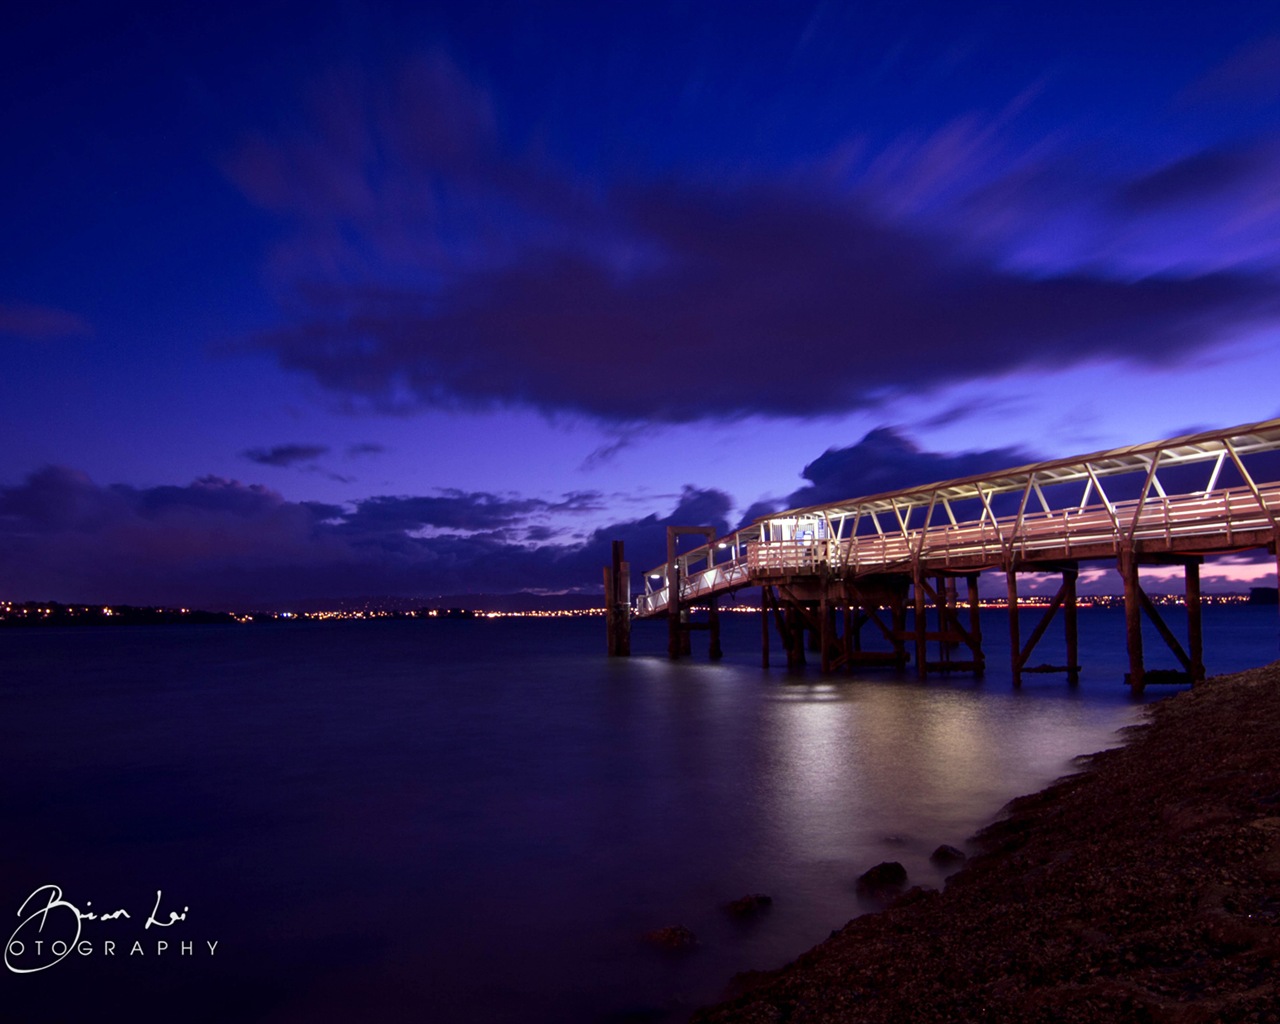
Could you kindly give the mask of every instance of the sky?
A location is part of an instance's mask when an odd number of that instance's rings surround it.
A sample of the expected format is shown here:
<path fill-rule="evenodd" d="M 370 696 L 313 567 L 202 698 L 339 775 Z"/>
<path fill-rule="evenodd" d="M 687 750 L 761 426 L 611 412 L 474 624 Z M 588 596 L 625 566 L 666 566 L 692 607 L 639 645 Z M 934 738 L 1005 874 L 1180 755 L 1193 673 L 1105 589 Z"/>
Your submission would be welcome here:
<path fill-rule="evenodd" d="M 720 531 L 813 494 L 860 494 L 1280 415 L 1280 10 L 1265 4 L 650 3 L 644 4 L 261 2 L 249 5 L 49 3 L 10 14 L 0 42 L 0 230 L 0 599 L 277 608 L 304 601 L 597 589 L 611 538 L 623 538 L 637 566 L 660 561 L 665 524 L 714 524 Z M 1206 590 L 1275 582 L 1274 560 L 1262 554 L 1208 571 Z"/>

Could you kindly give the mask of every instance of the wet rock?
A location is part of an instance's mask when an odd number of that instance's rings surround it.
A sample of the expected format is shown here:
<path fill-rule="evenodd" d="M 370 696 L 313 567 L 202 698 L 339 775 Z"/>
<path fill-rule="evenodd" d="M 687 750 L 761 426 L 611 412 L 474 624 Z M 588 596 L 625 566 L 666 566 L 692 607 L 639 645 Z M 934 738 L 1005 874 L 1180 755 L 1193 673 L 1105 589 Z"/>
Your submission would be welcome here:
<path fill-rule="evenodd" d="M 658 948 L 673 951 L 682 951 L 690 949 L 697 945 L 697 938 L 691 930 L 682 925 L 673 925 L 650 931 L 643 936 L 644 940 L 649 944 Z"/>
<path fill-rule="evenodd" d="M 951 867 L 964 862 L 968 858 L 964 852 L 953 846 L 946 844 L 942 844 L 937 847 L 930 856 L 930 862 L 939 867 Z"/>
<path fill-rule="evenodd" d="M 771 897 L 765 894 L 756 893 L 743 896 L 726 904 L 725 909 L 732 917 L 742 920 L 755 918 L 761 915 L 773 902 Z"/>
<path fill-rule="evenodd" d="M 896 862 L 883 862 L 870 869 L 857 879 L 856 888 L 860 894 L 880 898 L 896 895 L 907 882 L 907 873 L 902 864 Z"/>

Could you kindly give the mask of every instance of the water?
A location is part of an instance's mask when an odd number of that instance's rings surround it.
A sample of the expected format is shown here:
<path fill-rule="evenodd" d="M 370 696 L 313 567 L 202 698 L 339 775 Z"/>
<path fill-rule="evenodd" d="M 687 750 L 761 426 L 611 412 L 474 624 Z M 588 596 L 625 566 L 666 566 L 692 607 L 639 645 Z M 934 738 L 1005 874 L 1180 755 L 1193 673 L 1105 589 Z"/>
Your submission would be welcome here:
<path fill-rule="evenodd" d="M 717 996 L 735 971 L 780 966 L 862 911 L 852 881 L 880 860 L 901 860 L 915 884 L 942 884 L 927 855 L 938 843 L 960 844 L 1009 800 L 1071 770 L 1072 757 L 1111 745 L 1139 711 L 1119 682 L 1125 666 L 1121 615 L 1082 610 L 1083 683 L 1072 691 L 1060 676 L 1030 676 L 1020 693 L 1009 687 L 1005 618 L 987 614 L 989 675 L 923 683 L 880 672 L 855 681 L 760 670 L 758 618 L 726 615 L 724 663 L 695 659 L 669 664 L 662 623 L 639 624 L 633 659 L 606 660 L 601 621 L 507 620 L 7 631 L 0 637 L 0 939 L 18 928 L 21 902 L 41 885 L 59 884 L 66 902 L 94 913 L 126 908 L 129 919 L 80 922 L 87 949 L 30 975 L 0 970 L 0 1000 L 9 1019 L 35 1022 L 76 1020 L 574 1022 L 677 1019 Z M 1270 661 L 1276 653 L 1276 609 L 1206 609 L 1206 661 L 1222 672 Z M 642 943 L 643 933 L 674 923 L 693 929 L 701 943 L 689 956 L 669 956 Z M 752 925 L 734 924 L 721 905 L 751 891 L 773 895 L 773 909 Z M 74 913 L 49 912 L 47 942 L 73 928 Z M 1150 665 L 1165 664 L 1149 636 Z"/>

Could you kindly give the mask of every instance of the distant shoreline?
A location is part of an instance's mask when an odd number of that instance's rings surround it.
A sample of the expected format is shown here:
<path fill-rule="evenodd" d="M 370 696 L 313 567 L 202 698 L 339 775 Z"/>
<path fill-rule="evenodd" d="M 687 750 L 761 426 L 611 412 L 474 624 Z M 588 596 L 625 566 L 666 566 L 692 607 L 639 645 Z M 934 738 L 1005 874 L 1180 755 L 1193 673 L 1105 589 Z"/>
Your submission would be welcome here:
<path fill-rule="evenodd" d="M 372 605 L 295 611 L 214 611 L 156 606 L 107 605 L 50 601 L 0 602 L 0 628 L 11 627 L 230 624 L 305 621 L 362 621 L 388 619 L 467 619 L 604 617 L 605 607 L 505 608 L 470 606 L 463 604 L 433 605 L 411 608 Z M 1276 606 L 1276 588 L 1252 588 L 1251 593 L 1201 594 L 1201 604 L 1210 607 Z M 1123 608 L 1123 597 L 1114 595 L 1082 595 L 1079 602 L 1080 610 Z M 1018 603 L 1025 609 L 1047 606 L 1051 598 L 1039 595 L 1025 595 Z M 1158 606 L 1182 606 L 1182 595 L 1152 595 L 1151 600 Z M 721 613 L 758 614 L 758 606 L 729 604 L 720 608 Z M 1008 607 L 1005 599 L 984 599 L 978 603 L 983 610 L 1001 610 Z"/>
<path fill-rule="evenodd" d="M 604 617 L 604 608 L 531 611 L 493 611 L 463 608 L 436 608 L 405 611 L 385 609 L 318 611 L 312 612 L 214 612 L 199 610 L 127 606 L 63 605 L 56 602 L 30 602 L 23 605 L 0 606 L 0 628 L 99 627 L 118 627 L 132 625 L 215 625 L 346 621 L 463 619 Z"/>
<path fill-rule="evenodd" d="M 908 1022 L 1015 1020 L 1029 1024 L 1128 1021 L 1268 1020 L 1280 1002 L 1280 757 L 1280 661 L 1261 668 L 1213 679 L 1148 707 L 1149 724 L 1130 727 L 1126 745 L 1088 757 L 1086 770 L 1009 804 L 1008 814 L 970 841 L 977 854 L 940 892 L 912 888 L 884 911 L 856 918 L 785 968 L 735 978 L 736 997 L 694 1014 L 694 1024 Z"/>

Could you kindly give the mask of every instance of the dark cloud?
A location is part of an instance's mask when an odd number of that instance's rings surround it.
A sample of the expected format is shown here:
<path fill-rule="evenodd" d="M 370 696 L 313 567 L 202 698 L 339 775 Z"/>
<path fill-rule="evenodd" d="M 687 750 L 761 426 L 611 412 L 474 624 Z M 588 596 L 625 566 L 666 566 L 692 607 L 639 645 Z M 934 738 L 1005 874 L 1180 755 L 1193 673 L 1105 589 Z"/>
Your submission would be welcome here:
<path fill-rule="evenodd" d="M 150 518 L 161 517 L 176 512 L 202 512 L 229 515 L 244 519 L 254 519 L 280 506 L 282 499 L 273 491 L 261 485 L 250 485 L 212 475 L 200 478 L 186 486 L 165 485 L 139 490 L 125 486 L 117 486 L 111 489 L 144 516 Z"/>
<path fill-rule="evenodd" d="M 614 538 L 627 540 L 631 556 L 655 563 L 664 558 L 666 525 L 717 522 L 721 531 L 731 500 L 721 492 L 686 489 L 672 514 L 603 525 L 583 540 L 557 541 L 563 532 L 538 520 L 547 514 L 598 511 L 600 495 L 578 491 L 550 501 L 451 491 L 428 497 L 374 497 L 350 507 L 311 502 L 291 502 L 267 488 L 209 476 L 185 486 L 101 486 L 74 470 L 52 467 L 34 473 L 19 485 L 0 488 L 0 557 L 5 567 L 0 597 L 180 605 L 219 608 L 281 607 L 322 594 L 338 598 L 377 594 L 414 598 L 443 593 L 579 590 L 595 593 Z M 423 535 L 424 526 L 446 531 Z"/>
<path fill-rule="evenodd" d="M 63 310 L 27 304 L 0 304 L 0 337 L 9 336 L 27 340 L 51 340 L 89 336 L 94 333 L 91 325 L 79 315 Z"/>
<path fill-rule="evenodd" d="M 383 409 L 514 406 L 582 413 L 611 423 L 680 422 L 754 414 L 805 418 L 876 404 L 887 396 L 1020 369 L 1052 368 L 1105 359 L 1165 367 L 1280 312 L 1276 281 L 1253 271 L 1140 276 L 1090 269 L 1071 272 L 1022 271 L 979 251 L 963 233 L 981 231 L 972 213 L 950 219 L 946 235 L 920 231 L 885 181 L 920 175 L 931 183 L 978 174 L 969 164 L 993 150 L 996 126 L 974 123 L 871 168 L 856 191 L 813 169 L 768 182 L 746 175 L 709 182 L 675 175 L 665 182 L 604 185 L 579 181 L 543 159 L 503 147 L 490 98 L 442 57 L 382 88 L 358 78 L 330 82 L 308 125 L 261 137 L 230 161 L 230 172 L 249 198 L 289 221 L 294 233 L 272 258 L 289 326 L 257 338 L 256 347 L 354 404 Z M 1133 186 L 1138 196 L 1171 190 L 1182 172 L 1169 171 L 1174 180 Z"/>
<path fill-rule="evenodd" d="M 20 525 L 24 531 L 45 533 L 63 530 L 88 531 L 117 515 L 124 505 L 124 499 L 114 490 L 98 488 L 85 474 L 66 467 L 49 466 L 32 473 L 21 487 L 0 489 L 0 523 Z"/>
<path fill-rule="evenodd" d="M 1272 163 L 1270 154 L 1259 148 L 1236 147 L 1201 151 L 1169 164 L 1122 187 L 1118 197 L 1122 205 L 1135 212 L 1156 211 L 1170 207 L 1212 200 L 1240 185 L 1250 183 L 1266 172 Z"/>
<path fill-rule="evenodd" d="M 664 562 L 666 557 L 666 527 L 671 526 L 711 526 L 718 536 L 727 534 L 730 529 L 728 517 L 734 503 L 729 495 L 717 489 L 701 489 L 686 485 L 683 489 L 675 509 L 664 518 L 653 514 L 640 519 L 614 524 L 595 530 L 582 548 L 601 566 L 609 562 L 611 541 L 622 540 L 638 587 L 638 573 Z M 700 541 L 686 539 L 686 544 L 693 545 Z"/>
<path fill-rule="evenodd" d="M 286 467 L 301 463 L 311 462 L 327 454 L 330 450 L 326 445 L 284 444 L 268 448 L 252 448 L 241 453 L 243 457 L 257 464 L 279 467 Z"/>
<path fill-rule="evenodd" d="M 382 532 L 388 530 L 412 531 L 429 527 L 465 531 L 493 530 L 522 524 L 532 516 L 554 512 L 582 512 L 599 509 L 599 495 L 592 492 L 579 492 L 566 496 L 558 502 L 498 495 L 486 492 L 466 492 L 455 489 L 444 489 L 438 495 L 402 497 L 376 496 L 357 502 L 355 511 L 346 519 L 345 528 L 354 533 Z"/>
<path fill-rule="evenodd" d="M 752 523 L 756 520 L 792 506 L 789 502 L 778 500 L 762 499 L 751 504 L 742 515 L 739 521 L 739 528 Z"/>
<path fill-rule="evenodd" d="M 533 253 L 503 269 L 466 275 L 437 295 L 335 288 L 310 305 L 308 323 L 260 339 L 285 367 L 309 373 L 328 388 L 387 407 L 406 393 L 421 405 L 506 403 L 582 412 L 607 420 L 686 420 L 757 413 L 804 417 L 847 410 L 886 395 L 1020 368 L 1064 366 L 1107 357 L 1163 366 L 1276 311 L 1278 293 L 1271 280 L 1228 274 L 1117 280 L 1086 273 L 1041 277 L 1022 276 L 955 255 L 947 244 L 883 225 L 854 207 L 776 190 L 751 190 L 736 194 L 672 187 L 633 191 L 618 202 L 664 258 L 662 267 L 622 276 L 579 252 Z"/>
<path fill-rule="evenodd" d="M 1011 447 L 956 453 L 926 452 L 894 427 L 881 427 L 871 431 L 855 445 L 828 451 L 804 467 L 801 475 L 809 482 L 787 497 L 786 507 L 802 507 L 864 496 L 1021 466 L 1040 461 L 1041 457 L 1022 448 Z"/>
<path fill-rule="evenodd" d="M 351 445 L 346 449 L 346 455 L 350 458 L 355 458 L 382 454 L 386 452 L 386 447 L 380 444 L 369 442 L 364 442 Z"/>

